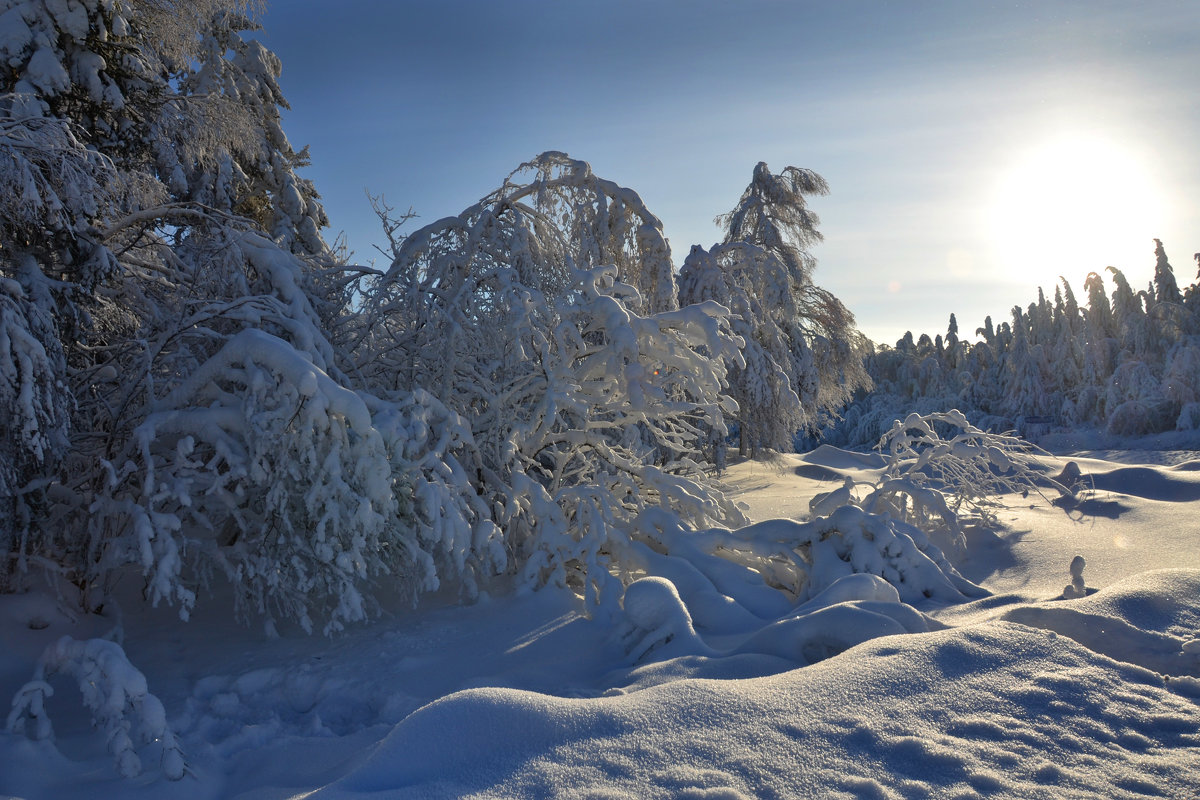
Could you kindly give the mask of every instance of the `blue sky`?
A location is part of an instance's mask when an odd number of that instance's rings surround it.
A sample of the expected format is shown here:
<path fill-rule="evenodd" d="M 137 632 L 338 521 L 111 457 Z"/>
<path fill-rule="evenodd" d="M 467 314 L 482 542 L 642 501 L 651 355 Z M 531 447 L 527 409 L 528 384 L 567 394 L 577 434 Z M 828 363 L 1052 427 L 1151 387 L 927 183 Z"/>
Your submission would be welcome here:
<path fill-rule="evenodd" d="M 492 189 L 517 165 L 543 150 L 562 150 L 590 162 L 597 174 L 637 190 L 663 222 L 678 264 L 693 244 L 711 245 L 721 235 L 711 220 L 734 205 L 758 161 L 811 168 L 825 176 L 833 192 L 810 203 L 822 219 L 816 281 L 843 299 L 870 338 L 892 345 L 905 331 L 943 333 L 951 311 L 968 333 L 989 313 L 998 322 L 1064 274 L 1079 295 L 1086 272 L 1115 264 L 1138 286 L 1152 276 L 1152 237 L 1161 238 L 1183 284 L 1196 277 L 1192 253 L 1200 249 L 1200 91 L 1200 3 L 1194 2 L 835 2 L 667 0 L 434 2 L 275 0 L 264 17 L 262 38 L 283 60 L 282 87 L 292 105 L 284 126 L 294 145 L 310 145 L 313 163 L 304 173 L 318 184 L 335 231 L 344 231 L 359 261 L 385 260 L 372 246 L 384 239 L 366 198 L 367 190 L 420 215 L 419 225 L 460 211 Z"/>

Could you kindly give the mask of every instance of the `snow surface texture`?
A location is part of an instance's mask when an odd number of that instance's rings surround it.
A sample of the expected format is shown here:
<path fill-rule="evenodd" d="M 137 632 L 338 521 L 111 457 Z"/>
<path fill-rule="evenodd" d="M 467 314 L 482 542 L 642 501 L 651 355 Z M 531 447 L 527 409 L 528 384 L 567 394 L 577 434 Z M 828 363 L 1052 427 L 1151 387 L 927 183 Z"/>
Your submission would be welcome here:
<path fill-rule="evenodd" d="M 55 738 L 33 738 L 31 706 L 13 708 L 14 729 L 0 734 L 0 797 L 266 797 L 917 798 L 1127 798 L 1200 796 L 1200 548 L 1196 547 L 1200 462 L 1184 456 L 1155 467 L 1073 457 L 1082 475 L 1097 487 L 1066 509 L 1012 495 L 995 531 L 970 528 L 949 589 L 930 598 L 869 572 L 848 573 L 810 564 L 808 588 L 790 599 L 775 588 L 763 595 L 727 583 L 741 573 L 649 577 L 630 584 L 614 619 L 586 618 L 571 594 L 555 589 L 471 605 L 400 613 L 329 640 L 285 630 L 273 641 L 249 629 L 231 631 L 221 610 L 203 606 L 183 628 L 169 608 L 127 613 L 123 647 L 103 639 L 113 619 L 67 617 L 53 598 L 32 594 L 0 597 L 0 694 L 29 698 L 35 674 L 54 690 L 40 695 Z M 730 471 L 757 524 L 740 532 L 709 532 L 724 542 L 793 542 L 804 536 L 834 550 L 838 537 L 865 545 L 870 525 L 818 532 L 826 522 L 776 519 L 807 512 L 810 499 L 846 484 L 877 484 L 884 476 L 882 459 L 825 447 L 773 467 L 750 461 Z M 159 735 L 173 735 L 187 768 L 182 780 L 170 784 L 169 742 L 129 742 L 143 769 L 136 779 L 119 778 L 105 737 L 93 730 L 80 697 L 79 665 L 104 661 L 110 683 L 130 703 L 114 708 L 114 693 L 84 701 L 122 730 L 155 729 L 154 697 L 166 710 Z M 1046 458 L 1044 475 L 1062 475 L 1066 460 Z"/>

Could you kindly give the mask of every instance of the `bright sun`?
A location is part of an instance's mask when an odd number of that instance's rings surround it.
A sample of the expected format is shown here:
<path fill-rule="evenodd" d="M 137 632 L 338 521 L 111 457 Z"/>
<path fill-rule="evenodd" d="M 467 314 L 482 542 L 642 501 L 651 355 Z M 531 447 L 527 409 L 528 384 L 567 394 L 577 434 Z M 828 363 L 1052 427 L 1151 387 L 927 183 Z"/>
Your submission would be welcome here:
<path fill-rule="evenodd" d="M 1107 139 L 1082 135 L 1060 137 L 1024 153 L 1004 172 L 999 183 L 989 220 L 999 266 L 1010 280 L 1051 289 L 1061 274 L 1079 291 L 1082 278 L 1090 271 L 1102 272 L 1110 264 L 1129 274 L 1153 265 L 1153 238 L 1161 235 L 1162 205 L 1148 170 L 1135 151 Z"/>

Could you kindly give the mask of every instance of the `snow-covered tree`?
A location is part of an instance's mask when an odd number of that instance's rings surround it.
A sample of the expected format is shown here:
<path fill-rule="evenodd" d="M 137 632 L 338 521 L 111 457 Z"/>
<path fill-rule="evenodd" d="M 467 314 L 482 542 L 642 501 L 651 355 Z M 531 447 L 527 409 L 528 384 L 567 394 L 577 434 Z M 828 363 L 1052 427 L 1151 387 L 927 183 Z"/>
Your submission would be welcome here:
<path fill-rule="evenodd" d="M 29 301 L 22 286 L 16 280 L 0 277 L 0 555 L 7 563 L 0 564 L 0 589 L 4 589 L 13 571 L 27 568 L 24 560 L 36 545 L 29 541 L 38 492 L 37 478 L 49 472 L 66 451 L 71 397 L 65 385 L 65 359 L 51 318 L 45 309 Z"/>
<path fill-rule="evenodd" d="M 0 250 L 4 347 L 0 347 L 6 429 L 13 428 L 3 453 L 4 570 L 42 564 L 81 587 L 85 604 L 99 604 L 112 580 L 137 570 L 145 577 L 147 599 L 178 602 L 185 614 L 209 574 L 222 573 L 240 589 L 241 608 L 332 630 L 364 616 L 378 575 L 409 576 L 416 587 L 432 585 L 436 549 L 407 523 L 418 482 L 372 417 L 390 413 L 349 388 L 326 324 L 344 308 L 344 282 L 318 231 L 325 218 L 309 185 L 294 176 L 304 157 L 292 151 L 279 126 L 278 59 L 236 34 L 253 26 L 242 14 L 253 4 L 229 0 L 12 0 L 0 6 L 0 50 L 9 68 L 0 79 L 0 182 L 4 187 Z"/>
<path fill-rule="evenodd" d="M 68 450 L 69 421 L 76 405 L 67 364 L 67 343 L 86 326 L 90 318 L 80 302 L 115 270 L 115 261 L 95 229 L 99 218 L 108 206 L 126 195 L 109 161 L 85 146 L 67 121 L 36 116 L 13 116 L 14 96 L 0 97 L 0 436 L 0 559 L 0 586 L 15 569 L 25 569 L 28 557 L 43 550 L 48 532 L 31 519 L 31 507 L 44 492 L 47 478 Z"/>
<path fill-rule="evenodd" d="M 1012 309 L 1013 319 L 1013 339 L 1007 363 L 1009 372 L 1007 376 L 1004 406 L 1011 416 L 1046 414 L 1049 410 L 1050 400 L 1046 387 L 1045 375 L 1047 370 L 1041 345 L 1031 344 L 1029 330 L 1029 322 L 1018 305 Z"/>
<path fill-rule="evenodd" d="M 806 407 L 800 396 L 804 392 L 812 401 L 813 354 L 804 340 L 794 342 L 788 337 L 787 319 L 796 313 L 795 300 L 780 261 L 771 254 L 747 242 L 715 246 L 711 252 L 695 245 L 680 273 L 680 302 L 685 305 L 715 300 L 733 311 L 733 330 L 744 342 L 740 355 L 744 366 L 734 363 L 729 370 L 729 394 L 735 401 L 743 455 L 748 447 L 763 448 L 784 452 L 790 449 L 796 432 L 816 425 L 815 406 Z"/>
<path fill-rule="evenodd" d="M 792 279 L 801 285 L 810 283 L 817 262 L 808 249 L 824 239 L 817 228 L 820 221 L 818 215 L 807 207 L 806 195 L 823 195 L 829 192 L 828 183 L 815 171 L 789 166 L 778 174 L 771 173 L 766 162 L 759 162 L 754 169 L 751 181 L 733 210 L 718 217 L 717 221 L 725 231 L 724 242 L 748 242 L 776 255 L 784 265 Z"/>
<path fill-rule="evenodd" d="M 1160 303 L 1170 303 L 1179 304 L 1183 301 L 1175 279 L 1173 269 L 1170 264 L 1161 240 L 1154 238 L 1156 263 L 1153 281 L 1155 302 Z"/>
<path fill-rule="evenodd" d="M 217 12 L 202 32 L 197 57 L 180 79 L 179 105 L 196 108 L 205 118 L 205 128 L 211 132 L 206 152 L 189 152 L 177 146 L 159 152 L 160 169 L 169 174 L 177 189 L 186 186 L 188 199 L 250 218 L 285 249 L 308 255 L 322 254 L 328 249 L 319 231 L 328 223 L 313 184 L 297 175 L 296 170 L 308 164 L 307 150 L 295 151 L 282 128 L 280 110 L 289 108 L 278 83 L 282 68 L 279 58 L 258 41 L 242 39 L 241 33 L 258 29 L 257 23 L 235 10 Z"/>
<path fill-rule="evenodd" d="M 835 296 L 811 282 L 816 261 L 808 249 L 821 240 L 818 216 L 807 207 L 806 195 L 828 193 L 826 181 L 813 171 L 789 166 L 776 176 L 762 161 L 754 169 L 751 182 L 732 211 L 717 218 L 725 232 L 724 241 L 709 253 L 694 248 L 681 275 L 681 302 L 688 303 L 705 297 L 730 306 L 741 319 L 739 331 L 747 343 L 745 372 L 733 372 L 733 394 L 741 409 L 739 416 L 743 452 L 748 445 L 779 450 L 791 449 L 793 436 L 802 429 L 815 429 L 848 403 L 854 392 L 871 384 L 863 366 L 868 341 L 855 329 L 853 316 Z"/>
<path fill-rule="evenodd" d="M 1060 279 L 1052 305 L 1039 288 L 1037 302 L 1013 309 L 1013 321 L 993 328 L 990 316 L 976 332 L 983 340 L 959 346 L 962 352 L 955 358 L 949 331 L 942 349 L 928 345 L 928 336 L 907 334 L 893 349 L 879 348 L 866 362 L 879 390 L 847 410 L 845 422 L 828 435 L 832 442 L 865 445 L 878 419 L 953 407 L 965 408 L 972 422 L 988 429 L 1018 428 L 1024 415 L 1048 416 L 1053 424 L 1106 428 L 1113 433 L 1137 435 L 1176 428 L 1195 428 L 1200 401 L 1195 376 L 1200 315 L 1195 307 L 1196 285 L 1179 289 L 1162 242 L 1155 239 L 1155 277 L 1146 290 L 1135 292 L 1119 269 L 1109 268 L 1114 285 L 1111 300 L 1100 274 L 1093 272 L 1085 278 L 1086 306 L 1081 307 L 1066 279 Z"/>
<path fill-rule="evenodd" d="M 518 170 L 533 177 L 530 185 L 507 180 L 504 186 L 458 216 L 439 220 L 396 242 L 394 262 L 368 298 L 357 360 L 366 381 L 391 394 L 419 385 L 468 420 L 479 461 L 467 491 L 481 494 L 529 583 L 563 582 L 597 594 L 611 578 L 609 562 L 618 559 L 635 520 L 646 508 L 662 508 L 695 526 L 739 516 L 704 487 L 703 452 L 713 433 L 724 434 L 724 415 L 734 407 L 723 395 L 725 362 L 739 363 L 738 341 L 729 332 L 728 311 L 714 302 L 648 312 L 671 301 L 651 300 L 622 277 L 643 281 L 650 292 L 661 291 L 661 233 L 635 193 L 594 177 L 587 165 L 550 152 Z"/>

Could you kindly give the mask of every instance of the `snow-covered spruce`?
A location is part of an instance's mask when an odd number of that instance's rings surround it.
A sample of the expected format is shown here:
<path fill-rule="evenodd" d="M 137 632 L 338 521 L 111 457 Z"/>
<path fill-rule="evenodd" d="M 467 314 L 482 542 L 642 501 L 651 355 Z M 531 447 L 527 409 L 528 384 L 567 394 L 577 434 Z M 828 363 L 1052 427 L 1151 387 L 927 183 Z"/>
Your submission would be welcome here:
<path fill-rule="evenodd" d="M 0 588 L 6 587 L 10 575 L 28 568 L 24 561 L 32 551 L 41 551 L 40 543 L 29 542 L 33 526 L 31 516 L 37 504 L 30 495 L 35 494 L 36 479 L 50 468 L 66 450 L 71 398 L 64 384 L 66 363 L 48 310 L 30 302 L 18 281 L 0 277 L 0 559 Z"/>
<path fill-rule="evenodd" d="M 750 447 L 790 452 L 797 431 L 815 431 L 846 404 L 856 391 L 872 385 L 861 363 L 869 343 L 854 327 L 854 316 L 831 294 L 812 283 L 816 261 L 807 248 L 821 240 L 817 215 L 807 208 L 805 194 L 824 194 L 829 190 L 822 178 L 813 171 L 789 166 L 776 176 L 761 161 L 755 168 L 751 182 L 732 211 L 718 219 L 725 228 L 725 240 L 708 251 L 694 246 L 679 275 L 680 302 L 684 304 L 714 300 L 732 309 L 734 332 L 743 338 L 743 363 L 730 364 L 730 395 L 737 401 L 740 448 L 744 456 Z"/>
<path fill-rule="evenodd" d="M 878 345 L 865 363 L 877 389 L 853 403 L 823 440 L 834 445 L 868 445 L 911 412 L 925 413 L 948 408 L 961 408 L 973 423 L 984 429 L 1011 430 L 1036 437 L 1053 429 L 1094 427 L 1118 437 L 1197 428 L 1194 404 L 1200 397 L 1200 286 L 1196 281 L 1181 290 L 1161 241 L 1153 240 L 1154 279 L 1143 291 L 1134 289 L 1121 271 L 1110 266 L 1111 294 L 1101 273 L 1091 272 L 1084 281 L 1086 299 L 1081 303 L 1064 279 L 1050 298 L 1039 288 L 1036 302 L 1011 309 L 1011 321 L 986 319 L 976 331 L 978 342 L 960 339 L 954 314 L 945 335 L 907 334 L 893 346 Z"/>

